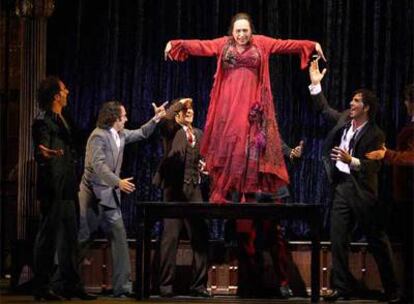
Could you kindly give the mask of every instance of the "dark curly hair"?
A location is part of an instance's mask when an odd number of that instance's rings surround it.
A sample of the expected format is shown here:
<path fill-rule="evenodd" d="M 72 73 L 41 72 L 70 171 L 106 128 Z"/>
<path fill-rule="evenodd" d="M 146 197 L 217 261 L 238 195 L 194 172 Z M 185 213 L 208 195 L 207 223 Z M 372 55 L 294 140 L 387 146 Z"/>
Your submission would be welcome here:
<path fill-rule="evenodd" d="M 360 94 L 362 95 L 362 101 L 364 105 L 365 106 L 369 106 L 368 116 L 371 121 L 375 120 L 376 115 L 378 108 L 378 99 L 374 92 L 370 90 L 366 89 L 359 89 L 355 91 L 354 91 L 352 95 L 353 96 Z"/>
<path fill-rule="evenodd" d="M 60 89 L 60 84 L 61 80 L 58 77 L 54 76 L 48 76 L 48 77 L 40 82 L 37 93 L 37 101 L 40 109 L 44 110 L 45 111 L 51 110 L 52 105 L 54 98 L 54 96 L 60 92 L 61 88 Z"/>
<path fill-rule="evenodd" d="M 255 33 L 255 30 L 253 22 L 251 17 L 249 14 L 241 12 L 242 13 L 238 13 L 232 17 L 229 28 L 228 29 L 228 35 L 231 36 L 233 31 L 234 23 L 239 20 L 246 20 L 249 22 L 252 33 Z"/>
<path fill-rule="evenodd" d="M 97 127 L 104 129 L 108 129 L 112 128 L 117 119 L 121 119 L 121 106 L 122 106 L 121 102 L 117 101 L 108 101 L 103 104 L 99 112 L 97 123 Z"/>

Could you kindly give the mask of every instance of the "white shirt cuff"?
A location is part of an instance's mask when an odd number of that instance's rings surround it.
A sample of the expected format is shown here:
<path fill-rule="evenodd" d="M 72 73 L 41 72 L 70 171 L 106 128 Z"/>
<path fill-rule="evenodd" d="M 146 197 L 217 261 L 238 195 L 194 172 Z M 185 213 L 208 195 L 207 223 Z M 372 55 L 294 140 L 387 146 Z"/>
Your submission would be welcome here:
<path fill-rule="evenodd" d="M 319 94 L 322 90 L 321 85 L 319 84 L 316 85 L 310 84 L 308 87 L 311 95 L 315 95 Z"/>
<path fill-rule="evenodd" d="M 349 168 L 355 171 L 359 171 L 360 169 L 361 164 L 359 159 L 358 158 L 352 157 L 351 162 L 349 165 L 351 167 Z"/>

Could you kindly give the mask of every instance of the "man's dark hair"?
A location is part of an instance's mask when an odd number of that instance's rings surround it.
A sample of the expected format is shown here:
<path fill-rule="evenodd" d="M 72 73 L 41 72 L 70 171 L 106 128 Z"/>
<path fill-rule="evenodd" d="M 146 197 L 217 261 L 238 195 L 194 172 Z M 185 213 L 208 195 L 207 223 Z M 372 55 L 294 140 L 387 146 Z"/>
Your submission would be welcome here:
<path fill-rule="evenodd" d="M 233 29 L 234 27 L 234 23 L 239 20 L 247 20 L 249 23 L 251 30 L 252 33 L 255 33 L 255 30 L 253 22 L 251 17 L 249 14 L 241 12 L 242 13 L 238 13 L 232 17 L 229 28 L 228 29 L 228 35 L 231 36 L 232 36 Z"/>
<path fill-rule="evenodd" d="M 378 99 L 374 92 L 370 90 L 366 89 L 359 89 L 354 92 L 352 96 L 359 94 L 363 95 L 362 96 L 362 101 L 364 105 L 365 106 L 369 106 L 368 114 L 369 120 L 374 121 L 375 119 L 378 107 Z"/>
<path fill-rule="evenodd" d="M 54 76 L 48 76 L 48 77 L 41 81 L 38 88 L 37 95 L 37 101 L 40 109 L 46 111 L 51 110 L 53 101 L 55 97 L 56 94 L 59 94 L 60 90 L 61 90 L 60 85 L 61 80 L 58 77 Z"/>
<path fill-rule="evenodd" d="M 410 103 L 414 103 L 414 83 L 407 85 L 404 90 L 404 94 L 405 100 L 409 102 Z"/>
<path fill-rule="evenodd" d="M 176 98 L 169 102 L 169 106 L 171 106 L 178 102 L 185 97 L 178 97 L 180 98 Z"/>
<path fill-rule="evenodd" d="M 181 97 L 173 99 L 171 102 L 169 102 L 170 107 L 171 106 L 183 99 L 187 99 L 190 97 Z M 191 106 L 193 105 L 193 101 L 192 100 L 190 104 Z"/>
<path fill-rule="evenodd" d="M 108 101 L 103 104 L 99 112 L 97 123 L 97 127 L 104 129 L 108 129 L 112 128 L 117 119 L 121 119 L 121 108 L 122 104 L 118 101 Z"/>

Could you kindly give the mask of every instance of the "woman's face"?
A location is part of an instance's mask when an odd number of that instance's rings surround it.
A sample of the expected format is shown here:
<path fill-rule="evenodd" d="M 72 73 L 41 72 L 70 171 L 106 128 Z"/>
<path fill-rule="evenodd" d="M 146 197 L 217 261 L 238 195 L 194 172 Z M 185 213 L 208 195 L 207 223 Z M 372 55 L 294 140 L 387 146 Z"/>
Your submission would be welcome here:
<path fill-rule="evenodd" d="M 237 45 L 243 46 L 247 45 L 250 41 L 252 34 L 252 33 L 249 21 L 245 19 L 240 19 L 234 22 L 232 34 L 235 41 Z"/>

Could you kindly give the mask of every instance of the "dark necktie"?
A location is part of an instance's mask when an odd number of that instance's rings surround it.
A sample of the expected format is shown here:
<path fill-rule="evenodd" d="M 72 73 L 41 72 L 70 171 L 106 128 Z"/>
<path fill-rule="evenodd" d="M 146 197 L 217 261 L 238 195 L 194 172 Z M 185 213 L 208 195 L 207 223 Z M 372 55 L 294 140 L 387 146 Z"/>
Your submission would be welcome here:
<path fill-rule="evenodd" d="M 355 131 L 355 132 L 352 137 L 349 144 L 349 152 L 351 156 L 353 156 L 353 152 L 355 151 L 353 151 L 355 144 L 356 138 L 359 130 Z"/>

